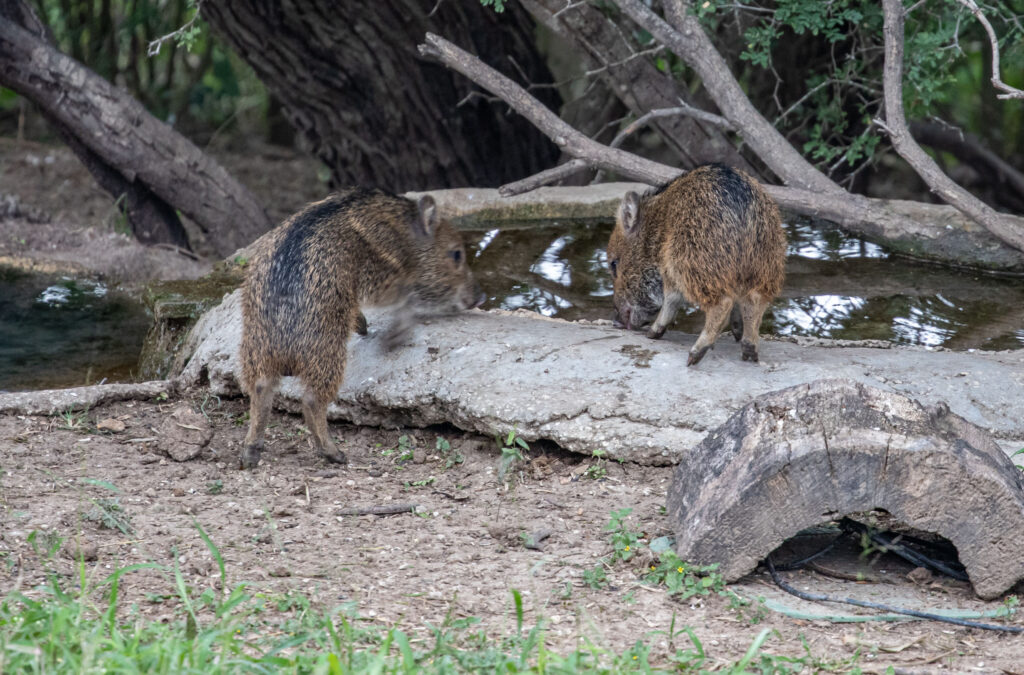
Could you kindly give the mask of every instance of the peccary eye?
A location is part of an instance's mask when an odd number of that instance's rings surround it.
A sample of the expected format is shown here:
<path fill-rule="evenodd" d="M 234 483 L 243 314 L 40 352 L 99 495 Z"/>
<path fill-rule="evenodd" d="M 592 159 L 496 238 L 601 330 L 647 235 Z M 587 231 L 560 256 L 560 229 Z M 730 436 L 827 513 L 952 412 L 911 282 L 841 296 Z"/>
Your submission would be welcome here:
<path fill-rule="evenodd" d="M 449 252 L 449 255 L 457 266 L 461 264 L 462 260 L 462 250 L 454 250 Z"/>
<path fill-rule="evenodd" d="M 612 278 L 616 278 L 617 274 L 617 260 L 613 260 L 611 261 L 610 262 L 610 269 Z"/>

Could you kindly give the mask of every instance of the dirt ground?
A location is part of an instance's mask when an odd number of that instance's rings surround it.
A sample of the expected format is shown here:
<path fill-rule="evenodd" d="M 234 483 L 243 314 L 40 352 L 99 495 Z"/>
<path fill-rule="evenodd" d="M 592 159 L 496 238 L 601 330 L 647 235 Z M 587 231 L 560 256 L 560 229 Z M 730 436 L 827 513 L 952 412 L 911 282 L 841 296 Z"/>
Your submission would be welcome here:
<path fill-rule="evenodd" d="M 860 624 L 789 618 L 753 605 L 739 613 L 717 594 L 681 602 L 639 579 L 647 558 L 605 566 L 600 561 L 612 552 L 605 527 L 613 510 L 632 508 L 627 526 L 649 540 L 669 533 L 662 509 L 672 470 L 596 461 L 550 448 L 533 447 L 507 487 L 497 474 L 501 456 L 495 441 L 446 428 L 385 430 L 334 424 L 331 429 L 350 458 L 348 466 L 329 465 L 312 453 L 298 417 L 276 414 L 261 465 L 251 473 L 236 469 L 245 427 L 245 399 L 217 401 L 198 393 L 181 401 L 106 404 L 81 416 L 0 416 L 0 589 L 33 589 L 53 570 L 72 584 L 77 580 L 73 551 L 85 552 L 87 576 L 98 581 L 118 567 L 150 561 L 171 567 L 175 553 L 188 582 L 199 589 L 218 585 L 218 568 L 193 523 L 199 522 L 224 556 L 230 585 L 246 581 L 256 593 L 302 592 L 325 608 L 355 600 L 363 617 L 414 632 L 447 616 L 477 616 L 494 636 L 513 628 L 510 589 L 522 592 L 528 622 L 547 618 L 552 646 L 572 649 L 580 636 L 620 652 L 642 638 L 658 652 L 672 621 L 692 627 L 716 663 L 739 659 L 764 625 L 776 630 L 765 650 L 798 658 L 810 653 L 824 662 L 841 663 L 860 652 L 859 667 L 881 673 L 889 664 L 917 672 L 1024 672 L 1024 644 L 1019 636 L 924 621 Z M 885 555 L 871 567 L 876 583 L 855 583 L 812 571 L 785 573 L 797 587 L 849 596 L 869 590 L 886 599 L 910 597 L 910 605 L 994 609 L 1002 604 L 978 602 L 966 584 L 934 578 L 923 582 Z M 161 451 L 161 425 L 179 404 L 206 416 L 213 438 L 194 460 L 176 462 Z M 174 592 L 165 576 L 144 569 L 123 579 L 123 603 L 138 603 L 144 615 L 167 620 L 170 606 L 146 598 Z M 763 571 L 732 587 L 743 597 L 789 597 L 776 591 Z M 392 515 L 337 515 L 342 507 L 385 506 L 416 503 L 418 511 Z M 96 520 L 96 503 L 116 499 L 127 533 Z M 35 543 L 64 539 L 63 552 L 50 561 L 28 541 L 33 531 Z M 598 590 L 587 585 L 583 573 L 600 565 L 606 570 L 608 585 Z M 525 548 L 521 534 L 550 530 L 539 551 Z M 861 612 L 851 607 L 818 605 L 818 611 L 846 614 Z M 451 443 L 449 452 L 436 450 L 439 437 Z M 844 562 L 859 564 L 854 552 Z"/>
<path fill-rule="evenodd" d="M 671 621 L 692 627 L 715 664 L 738 660 L 764 625 L 775 629 L 765 651 L 797 657 L 811 655 L 843 673 L 854 655 L 864 672 L 883 672 L 891 664 L 901 672 L 1024 673 L 1024 637 L 925 621 L 848 623 L 792 617 L 759 606 L 758 596 L 806 614 L 864 614 L 864 609 L 801 602 L 777 590 L 762 570 L 731 587 L 754 604 L 740 611 L 718 594 L 679 602 L 639 578 L 647 558 L 609 566 L 600 562 L 612 552 L 605 527 L 613 510 L 632 508 L 627 524 L 647 541 L 670 533 L 662 509 L 672 470 L 596 461 L 548 447 L 533 447 L 507 487 L 498 475 L 500 453 L 495 441 L 452 429 L 381 429 L 331 425 L 350 462 L 345 468 L 326 464 L 309 449 L 298 417 L 277 414 L 260 467 L 250 473 L 236 469 L 247 401 L 211 399 L 199 390 L 182 400 L 121 402 L 62 417 L 0 415 L 0 595 L 16 587 L 31 594 L 52 570 L 70 583 L 77 581 L 77 562 L 63 552 L 48 560 L 40 543 L 64 540 L 63 551 L 85 553 L 87 577 L 98 581 L 117 568 L 146 561 L 171 566 L 175 555 L 190 585 L 215 588 L 220 573 L 193 523 L 199 522 L 224 556 L 230 585 L 247 581 L 257 593 L 303 592 L 326 609 L 353 600 L 365 618 L 415 632 L 448 616 L 478 616 L 492 636 L 515 629 L 510 589 L 522 592 L 528 622 L 546 618 L 552 647 L 574 649 L 580 636 L 619 652 L 641 639 L 664 654 Z M 65 148 L 0 139 L 0 196 L 14 196 L 18 213 L 0 213 L 0 264 L 17 259 L 84 270 L 130 282 L 201 275 L 210 265 L 167 250 L 143 249 L 121 232 L 114 207 Z M 871 561 L 867 583 L 843 580 L 834 568 L 860 571 L 866 564 L 855 551 L 837 552 L 822 570 L 785 573 L 798 588 L 925 608 L 995 610 L 1004 603 L 980 603 L 965 583 L 922 577 L 888 555 Z M 287 151 L 268 149 L 245 153 L 222 153 L 221 160 L 258 194 L 276 220 L 325 192 L 314 162 Z M 214 436 L 196 458 L 179 463 L 161 451 L 162 427 L 175 406 L 184 404 L 203 415 Z M 175 593 L 165 576 L 143 569 L 122 579 L 122 599 L 155 619 L 168 619 L 172 607 L 151 597 Z M 416 503 L 418 511 L 385 516 L 337 514 L 341 507 Z M 126 531 L 103 526 L 96 505 L 117 503 Z M 607 585 L 593 589 L 583 576 L 599 565 L 606 570 Z M 525 548 L 522 534 L 551 531 L 538 550 Z M 98 431 L 97 424 L 113 418 L 125 429 Z M 439 437 L 452 446 L 446 453 L 437 450 Z"/>

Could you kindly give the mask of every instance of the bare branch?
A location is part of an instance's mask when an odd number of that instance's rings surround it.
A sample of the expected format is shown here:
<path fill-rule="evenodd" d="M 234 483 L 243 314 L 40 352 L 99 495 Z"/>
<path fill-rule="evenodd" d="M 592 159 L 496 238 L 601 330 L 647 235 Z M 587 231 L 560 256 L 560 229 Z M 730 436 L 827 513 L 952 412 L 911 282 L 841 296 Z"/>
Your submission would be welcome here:
<path fill-rule="evenodd" d="M 998 99 L 1024 99 L 1024 91 L 1011 86 L 1002 81 L 1000 75 L 1000 54 L 997 37 L 992 26 L 974 0 L 955 0 L 961 5 L 967 8 L 982 25 L 988 35 L 992 53 L 991 64 L 992 73 L 991 80 L 993 87 L 1006 93 L 996 95 Z"/>
<path fill-rule="evenodd" d="M 885 107 L 885 122 L 875 122 L 889 134 L 894 149 L 922 178 L 938 196 L 981 225 L 997 238 L 1016 249 L 1024 251 L 1024 228 L 1017 226 L 1007 218 L 979 200 L 947 176 L 934 161 L 915 141 L 907 128 L 903 107 L 902 77 L 903 73 L 904 21 L 905 17 L 901 0 L 883 0 L 885 57 L 883 76 Z"/>
<path fill-rule="evenodd" d="M 651 110 L 630 124 L 618 134 L 608 146 L 616 149 L 630 135 L 634 133 L 652 120 L 677 115 L 684 115 L 692 117 L 729 131 L 734 131 L 735 129 L 731 122 L 723 117 L 700 110 L 681 101 L 680 105 L 676 107 Z"/>
<path fill-rule="evenodd" d="M 509 197 L 528 192 L 542 186 L 556 182 L 586 169 L 590 168 L 590 163 L 582 159 L 573 159 L 568 162 L 517 181 L 499 187 L 498 191 L 500 196 Z"/>
<path fill-rule="evenodd" d="M 427 32 L 424 44 L 419 45 L 418 50 L 422 55 L 434 58 L 467 77 L 503 100 L 532 123 L 564 151 L 574 157 L 587 159 L 592 166 L 616 171 L 634 179 L 654 184 L 661 184 L 680 174 L 678 170 L 596 142 L 567 124 L 553 112 L 527 93 L 521 86 L 463 50 L 437 35 Z"/>

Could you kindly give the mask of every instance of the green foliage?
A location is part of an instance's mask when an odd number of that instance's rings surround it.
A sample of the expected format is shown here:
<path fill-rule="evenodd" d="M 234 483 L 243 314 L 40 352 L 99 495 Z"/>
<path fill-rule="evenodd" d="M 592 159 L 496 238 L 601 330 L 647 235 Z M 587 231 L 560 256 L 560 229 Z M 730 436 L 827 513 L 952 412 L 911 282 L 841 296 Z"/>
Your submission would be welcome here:
<path fill-rule="evenodd" d="M 492 7 L 496 13 L 501 13 L 504 11 L 505 5 L 506 0 L 481 0 L 481 4 L 485 7 Z"/>
<path fill-rule="evenodd" d="M 1020 455 L 1024 455 L 1024 448 L 1021 448 L 1015 452 L 1010 456 L 1015 458 Z M 1024 471 L 1024 464 L 1015 464 L 1020 471 Z"/>
<path fill-rule="evenodd" d="M 632 508 L 624 508 L 611 513 L 609 522 L 604 529 L 611 533 L 609 538 L 614 550 L 613 557 L 618 560 L 627 561 L 634 557 L 638 551 L 638 543 L 641 537 L 640 533 L 632 531 L 628 528 L 625 521 L 628 515 L 632 512 Z"/>
<path fill-rule="evenodd" d="M 241 121 L 249 125 L 262 124 L 268 98 L 266 91 L 247 65 L 218 42 L 205 26 L 195 0 L 36 0 L 35 9 L 51 30 L 58 47 L 65 53 L 129 92 L 155 116 L 190 131 L 211 133 Z M 14 104 L 10 93 L 0 90 L 0 112 Z M 162 39 L 160 50 L 151 55 L 147 53 L 151 43 Z"/>
<path fill-rule="evenodd" d="M 504 438 L 499 436 L 495 438 L 501 453 L 498 471 L 499 480 L 507 486 L 509 482 L 509 475 L 516 466 L 525 459 L 523 452 L 530 450 L 527 442 L 517 434 L 516 429 L 511 429 Z"/>
<path fill-rule="evenodd" d="M 719 46 L 728 54 L 734 49 L 741 65 L 739 75 L 755 105 L 766 115 L 777 114 L 776 126 L 802 148 L 807 157 L 828 173 L 853 174 L 876 157 L 882 136 L 871 120 L 882 115 L 883 17 L 878 0 L 756 0 L 739 4 L 729 0 L 706 0 L 696 4 L 697 13 L 704 25 L 726 43 Z M 981 135 L 1012 136 L 1010 153 L 1024 145 L 1024 107 L 1007 101 L 993 110 L 994 93 L 983 72 L 989 46 L 982 28 L 964 7 L 955 2 L 931 2 L 918 5 L 905 17 L 904 100 L 908 118 L 944 117 Z M 983 10 L 996 27 L 1002 50 L 1004 79 L 1024 79 L 1024 28 L 1018 18 L 1022 7 L 1009 0 L 988 2 Z M 743 42 L 733 46 L 727 42 L 739 31 Z M 989 111 L 985 121 L 981 108 Z"/>
<path fill-rule="evenodd" d="M 673 551 L 663 553 L 657 565 L 652 566 L 650 572 L 643 577 L 647 582 L 657 585 L 664 585 L 671 596 L 678 596 L 682 601 L 694 596 L 702 596 L 714 593 L 722 593 L 725 589 L 725 582 L 722 576 L 717 573 L 718 564 L 702 566 L 693 565 L 680 559 Z"/>
<path fill-rule="evenodd" d="M 133 528 L 131 524 L 131 516 L 121 504 L 118 497 L 110 498 L 89 499 L 94 507 L 83 515 L 83 519 L 95 522 L 102 528 L 117 530 L 126 535 L 133 535 Z"/>
<path fill-rule="evenodd" d="M 435 448 L 439 455 L 444 461 L 444 468 L 446 471 L 458 464 L 462 464 L 465 460 L 464 455 L 457 449 L 453 449 L 450 442 L 445 438 L 438 436 L 435 443 Z"/>

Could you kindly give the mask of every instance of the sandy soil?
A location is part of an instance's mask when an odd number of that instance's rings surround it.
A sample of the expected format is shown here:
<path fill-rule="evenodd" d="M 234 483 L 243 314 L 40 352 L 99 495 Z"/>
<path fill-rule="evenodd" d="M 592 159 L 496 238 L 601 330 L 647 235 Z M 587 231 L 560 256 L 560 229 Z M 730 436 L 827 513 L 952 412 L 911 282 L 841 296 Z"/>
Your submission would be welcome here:
<path fill-rule="evenodd" d="M 570 650 L 580 636 L 621 651 L 643 638 L 659 652 L 672 619 L 693 628 L 714 660 L 723 663 L 740 658 L 763 625 L 776 629 L 767 652 L 805 657 L 804 640 L 815 657 L 834 663 L 861 654 L 858 664 L 871 673 L 893 664 L 918 672 L 1024 672 L 1021 637 L 930 622 L 852 624 L 792 618 L 753 607 L 737 613 L 726 598 L 715 595 L 681 602 L 639 579 L 649 557 L 605 567 L 609 584 L 600 590 L 589 587 L 582 576 L 612 552 L 605 529 L 613 509 L 632 508 L 628 526 L 649 540 L 669 533 L 661 511 L 672 470 L 601 462 L 608 475 L 596 480 L 585 475 L 595 461 L 551 448 L 533 447 L 507 487 L 498 477 L 500 454 L 494 441 L 450 429 L 388 430 L 334 424 L 331 429 L 350 458 L 349 466 L 328 465 L 311 452 L 298 417 L 276 414 L 261 465 L 250 473 L 235 468 L 244 430 L 245 399 L 217 401 L 198 393 L 181 401 L 119 403 L 102 406 L 76 418 L 0 415 L 0 589 L 32 589 L 52 570 L 73 583 L 78 571 L 67 550 L 88 552 L 87 575 L 98 580 L 117 567 L 148 561 L 170 566 L 176 553 L 188 582 L 200 589 L 218 585 L 218 570 L 192 522 L 199 522 L 224 554 L 230 585 L 248 581 L 255 592 L 301 591 L 326 608 L 354 600 L 364 617 L 415 632 L 447 615 L 479 617 L 493 636 L 513 628 L 510 589 L 522 591 L 528 620 L 549 619 L 551 644 Z M 856 583 L 810 571 L 786 573 L 799 588 L 844 595 L 871 594 L 916 607 L 999 608 L 1001 603 L 981 603 L 963 582 L 918 577 L 887 556 L 874 560 L 868 573 L 877 583 Z M 161 425 L 179 404 L 206 415 L 214 438 L 195 459 L 179 463 L 161 452 Z M 124 603 L 138 602 L 142 611 L 156 619 L 169 617 L 169 604 L 147 601 L 148 595 L 174 593 L 165 576 L 140 570 L 124 580 Z M 96 500 L 116 498 L 130 522 L 130 533 L 106 528 L 93 519 Z M 758 572 L 732 587 L 744 597 L 797 601 L 773 588 L 766 574 Z M 416 503 L 418 512 L 386 516 L 339 516 L 340 507 Z M 34 552 L 28 538 L 35 531 L 37 543 L 61 537 L 65 552 L 50 560 Z M 521 533 L 551 530 L 540 551 L 524 548 Z M 824 564 L 833 567 L 865 565 L 852 550 Z M 97 431 L 97 424 L 113 418 L 125 424 L 124 431 Z M 815 605 L 818 612 L 856 613 L 852 607 Z M 412 457 L 402 460 L 401 436 L 408 436 Z M 436 451 L 438 437 L 451 443 L 450 453 Z"/>

